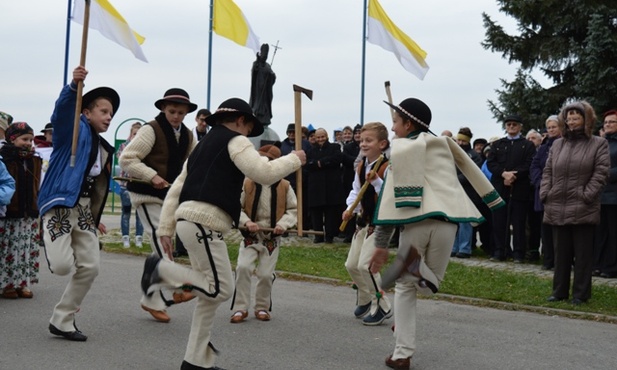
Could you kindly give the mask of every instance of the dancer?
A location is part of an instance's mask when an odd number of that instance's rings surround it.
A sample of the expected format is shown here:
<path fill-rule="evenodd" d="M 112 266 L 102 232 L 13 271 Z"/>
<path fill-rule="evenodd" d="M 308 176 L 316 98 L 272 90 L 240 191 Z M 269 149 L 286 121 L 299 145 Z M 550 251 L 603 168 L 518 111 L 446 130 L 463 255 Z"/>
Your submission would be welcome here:
<path fill-rule="evenodd" d="M 231 297 L 233 290 L 232 271 L 226 244 L 222 236 L 239 223 L 241 208 L 239 200 L 245 175 L 261 184 L 271 185 L 297 169 L 307 161 L 304 151 L 295 151 L 286 156 L 270 161 L 259 154 L 247 137 L 259 136 L 264 130 L 262 123 L 254 116 L 248 103 L 238 98 L 232 98 L 223 102 L 213 114 L 207 118 L 207 123 L 213 127 L 186 162 L 181 173 L 172 186 L 164 202 L 158 234 L 166 254 L 170 256 L 172 252 L 172 237 L 175 230 L 189 253 L 192 269 L 154 255 L 146 259 L 142 281 L 142 289 L 147 296 L 162 287 L 176 288 L 185 287 L 198 297 L 184 360 L 181 370 L 218 369 L 214 365 L 217 352 L 210 341 L 212 326 L 216 310 L 220 304 Z"/>

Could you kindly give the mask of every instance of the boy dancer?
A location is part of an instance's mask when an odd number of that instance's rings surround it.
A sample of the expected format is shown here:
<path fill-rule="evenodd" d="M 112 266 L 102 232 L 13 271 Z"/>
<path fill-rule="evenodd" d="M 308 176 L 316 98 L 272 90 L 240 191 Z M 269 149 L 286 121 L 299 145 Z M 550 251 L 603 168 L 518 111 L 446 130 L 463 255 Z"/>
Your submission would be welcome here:
<path fill-rule="evenodd" d="M 404 269 L 396 274 L 394 309 L 396 346 L 394 352 L 384 360 L 387 366 L 396 369 L 409 369 L 415 349 L 416 305 L 418 291 L 427 294 L 436 293 L 444 277 L 457 229 L 457 223 L 464 222 L 478 223 L 484 220 L 462 188 L 456 172 L 457 167 L 491 209 L 499 208 L 505 204 L 478 167 L 455 141 L 448 137 L 437 137 L 428 134 L 431 117 L 431 111 L 425 103 L 415 98 L 408 98 L 396 106 L 389 104 L 395 111 L 392 130 L 398 137 L 393 140 L 390 166 L 385 178 L 378 201 L 374 221 L 377 226 L 375 232 L 375 249 L 371 262 L 371 272 L 377 273 L 386 261 L 389 253 L 387 247 L 395 226 L 400 226 L 400 232 L 397 259 L 405 261 L 402 265 Z M 389 272 L 383 276 L 383 288 L 388 286 Z"/>
<path fill-rule="evenodd" d="M 350 248 L 345 266 L 353 280 L 357 289 L 357 299 L 354 314 L 356 318 L 363 318 L 363 325 L 378 325 L 391 316 L 391 305 L 389 299 L 380 291 L 381 277 L 379 273 L 373 274 L 369 271 L 370 262 L 375 246 L 373 218 L 378 194 L 380 193 L 384 175 L 388 162 L 383 152 L 387 149 L 389 145 L 387 128 L 380 122 L 372 122 L 364 125 L 361 129 L 359 146 L 362 154 L 362 160 L 358 166 L 352 185 L 352 189 L 349 194 L 346 201 L 348 207 L 352 206 L 358 197 L 362 187 L 369 182 L 357 208 L 353 210 L 347 210 L 343 212 L 342 218 L 346 221 L 350 220 L 353 214 L 357 214 L 356 231 L 353 235 Z M 377 161 L 383 155 L 383 160 Z"/>
<path fill-rule="evenodd" d="M 231 323 L 240 323 L 248 316 L 248 309 L 250 305 L 251 287 L 251 276 L 258 261 L 257 274 L 258 279 L 255 297 L 255 317 L 262 321 L 269 321 L 272 306 L 271 297 L 272 286 L 276 277 L 274 272 L 278 258 L 281 235 L 289 228 L 297 223 L 297 201 L 296 196 L 288 181 L 284 179 L 271 185 L 261 185 L 248 178 L 244 182 L 242 194 L 240 200 L 242 207 L 239 225 L 244 225 L 248 231 L 243 231 L 244 238 L 241 242 L 236 270 L 236 286 L 231 309 L 235 311 L 230 320 Z M 275 145 L 265 145 L 258 150 L 261 155 L 273 160 L 281 157 L 281 151 Z M 274 228 L 272 232 L 263 232 L 260 228 Z"/>
<path fill-rule="evenodd" d="M 296 170 L 307 160 L 304 151 L 294 151 L 289 155 L 270 161 L 260 156 L 247 137 L 259 136 L 263 131 L 263 125 L 253 114 L 249 104 L 237 97 L 223 102 L 214 114 L 207 118 L 207 122 L 212 128 L 186 162 L 181 173 L 172 186 L 164 202 L 158 232 L 166 255 L 172 255 L 172 237 L 175 229 L 189 253 L 192 269 L 152 255 L 146 259 L 142 281 L 142 289 L 146 295 L 162 287 L 190 289 L 198 297 L 186 352 L 181 370 L 220 369 L 214 366 L 217 351 L 210 342 L 210 333 L 216 310 L 220 304 L 231 297 L 233 289 L 233 278 L 226 244 L 222 236 L 238 225 L 241 209 L 239 201 L 245 176 L 259 183 L 270 185 Z"/>
<path fill-rule="evenodd" d="M 92 90 L 83 96 L 82 101 L 77 150 L 74 167 L 69 166 L 71 154 L 77 87 L 78 81 L 84 81 L 88 72 L 83 66 L 78 66 L 73 72 L 73 81 L 63 88 L 57 101 L 51 119 L 54 128 L 53 139 L 54 150 L 39 194 L 38 205 L 42 217 L 43 235 L 46 255 L 51 273 L 63 276 L 69 274 L 74 265 L 76 269 L 60 301 L 54 308 L 49 327 L 51 333 L 73 341 L 84 341 L 88 338 L 75 326 L 75 315 L 80 309 L 81 303 L 99 272 L 99 242 L 96 231 L 97 227 L 104 233 L 104 227 L 100 222 L 109 187 L 112 157 L 114 149 L 100 134 L 107 131 L 120 103 L 119 95 L 112 88 L 100 87 Z"/>
<path fill-rule="evenodd" d="M 149 122 L 142 127 L 128 145 L 124 148 L 120 157 L 120 164 L 124 172 L 128 173 L 131 177 L 142 181 L 131 181 L 127 185 L 132 204 L 136 209 L 137 214 L 150 238 L 152 251 L 160 258 L 165 258 L 156 231 L 159 225 L 159 219 L 163 202 L 171 184 L 179 174 L 185 161 L 195 146 L 197 142 L 188 128 L 183 124 L 183 120 L 187 114 L 197 109 L 197 105 L 190 102 L 188 93 L 182 89 L 173 88 L 166 91 L 163 98 L 158 100 L 153 104 L 161 111 L 154 120 Z M 165 309 L 173 304 L 187 301 L 195 297 L 188 293 L 177 291 L 173 293 L 173 300 L 167 300 L 161 291 L 149 296 L 144 295 L 141 299 L 141 308 L 149 313 L 157 322 L 169 323 L 170 319 Z"/>

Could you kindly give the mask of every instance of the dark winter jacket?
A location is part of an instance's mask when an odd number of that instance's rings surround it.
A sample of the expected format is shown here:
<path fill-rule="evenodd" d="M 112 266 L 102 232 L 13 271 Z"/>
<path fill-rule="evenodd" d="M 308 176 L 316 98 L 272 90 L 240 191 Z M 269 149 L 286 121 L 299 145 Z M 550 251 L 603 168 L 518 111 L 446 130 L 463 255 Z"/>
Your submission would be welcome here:
<path fill-rule="evenodd" d="M 492 174 L 491 183 L 504 200 L 512 199 L 520 201 L 528 201 L 530 192 L 529 170 L 535 151 L 535 147 L 533 143 L 522 137 L 514 140 L 509 140 L 506 136 L 491 144 L 491 148 L 487 157 L 487 164 L 488 168 Z M 512 186 L 505 186 L 502 174 L 505 171 L 517 171 L 516 176 L 516 180 Z"/>
<path fill-rule="evenodd" d="M 597 224 L 600 220 L 600 197 L 608 178 L 610 160 L 607 140 L 596 136 L 587 137 L 581 130 L 580 135 L 574 135 L 558 139 L 553 143 L 543 172 L 540 189 L 540 198 L 544 205 L 544 223 L 555 225 L 570 225 Z"/>
<path fill-rule="evenodd" d="M 608 205 L 617 205 L 617 133 L 606 135 L 606 139 L 608 142 L 610 159 L 609 176 L 607 184 L 605 187 L 601 197 L 601 204 Z"/>
<path fill-rule="evenodd" d="M 344 204 L 341 176 L 341 166 L 342 155 L 339 144 L 327 142 L 322 146 L 314 145 L 307 154 L 307 162 L 305 166 L 309 172 L 308 191 L 308 201 L 309 207 L 316 207 L 338 205 Z"/>
<path fill-rule="evenodd" d="M 549 151 L 557 137 L 550 138 L 546 137 L 543 141 L 542 145 L 538 148 L 536 153 L 533 158 L 530 168 L 530 181 L 534 188 L 534 210 L 539 212 L 545 210 L 539 197 L 540 187 L 543 170 L 546 164 L 547 158 L 548 160 Z"/>

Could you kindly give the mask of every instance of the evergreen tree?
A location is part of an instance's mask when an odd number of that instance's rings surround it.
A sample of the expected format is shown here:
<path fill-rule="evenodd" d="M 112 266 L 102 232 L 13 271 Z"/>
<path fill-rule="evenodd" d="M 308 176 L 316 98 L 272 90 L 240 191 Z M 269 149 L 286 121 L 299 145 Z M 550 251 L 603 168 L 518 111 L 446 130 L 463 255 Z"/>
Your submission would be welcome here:
<path fill-rule="evenodd" d="M 583 99 L 590 102 L 599 116 L 607 110 L 617 108 L 617 0 L 497 0 L 501 11 L 517 20 L 519 35 L 510 35 L 484 12 L 483 17 L 485 39 L 482 45 L 485 49 L 501 53 L 503 58 L 520 65 L 513 82 L 501 80 L 502 89 L 497 90 L 498 102 L 488 101 L 489 108 L 497 120 L 501 122 L 505 116 L 511 113 L 519 113 L 528 124 L 525 128 L 542 128 L 548 115 L 557 113 L 562 105 L 571 100 Z M 531 75 L 535 72 L 543 74 L 553 85 L 545 88 Z"/>

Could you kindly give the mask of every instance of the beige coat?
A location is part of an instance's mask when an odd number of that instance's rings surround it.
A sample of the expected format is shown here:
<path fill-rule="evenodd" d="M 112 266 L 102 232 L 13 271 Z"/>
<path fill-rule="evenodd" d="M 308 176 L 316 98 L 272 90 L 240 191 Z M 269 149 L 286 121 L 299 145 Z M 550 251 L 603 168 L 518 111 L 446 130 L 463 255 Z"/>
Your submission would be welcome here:
<path fill-rule="evenodd" d="M 463 222 L 479 223 L 485 220 L 467 195 L 458 178 L 456 170 L 458 168 L 487 205 L 493 210 L 505 204 L 494 188 L 478 167 L 458 144 L 448 137 L 436 137 L 422 132 L 416 139 L 401 138 L 393 140 L 390 165 L 381 189 L 374 220 L 375 225 L 392 225 L 414 223 L 429 218 L 434 218 L 456 223 Z"/>

